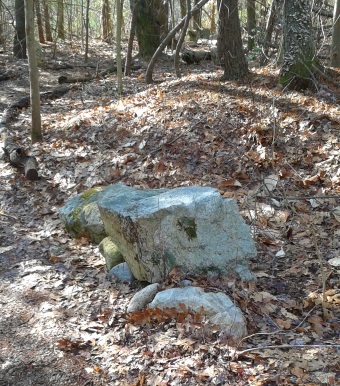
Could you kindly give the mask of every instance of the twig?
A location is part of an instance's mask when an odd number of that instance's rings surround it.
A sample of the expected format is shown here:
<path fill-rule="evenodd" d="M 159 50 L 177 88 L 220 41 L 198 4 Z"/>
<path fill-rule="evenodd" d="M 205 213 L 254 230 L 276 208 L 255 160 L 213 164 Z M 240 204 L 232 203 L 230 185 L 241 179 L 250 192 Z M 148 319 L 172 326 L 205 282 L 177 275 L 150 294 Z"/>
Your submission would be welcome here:
<path fill-rule="evenodd" d="M 327 199 L 334 198 L 339 199 L 340 197 L 339 195 L 334 195 L 329 196 L 305 196 L 301 197 L 297 196 L 286 197 L 283 199 L 288 200 L 300 200 L 317 199 Z M 282 197 L 276 196 L 269 196 L 277 200 L 282 199 Z"/>
<path fill-rule="evenodd" d="M 17 221 L 17 218 L 13 216 L 3 213 L 0 212 L 0 215 L 6 217 Z"/>
<path fill-rule="evenodd" d="M 274 345 L 259 347 L 255 347 L 243 350 L 236 353 L 238 355 L 242 355 L 245 353 L 253 351 L 269 349 L 281 349 L 290 348 L 288 349 L 297 348 L 328 348 L 326 347 L 333 348 L 340 348 L 340 344 L 321 344 L 301 345 L 293 345 L 285 344 L 283 345 Z"/>
<path fill-rule="evenodd" d="M 322 71 L 317 65 L 313 65 L 313 69 L 323 78 L 333 85 L 334 86 L 339 88 L 340 87 L 340 83 L 336 81 L 323 72 Z"/>
<path fill-rule="evenodd" d="M 321 256 L 320 251 L 318 247 L 315 231 L 312 225 L 310 228 L 312 235 L 313 242 L 318 260 L 319 262 L 321 275 L 322 283 L 322 310 L 324 319 L 326 319 L 328 313 L 326 307 L 326 297 L 325 293 L 326 289 L 326 281 L 327 279 L 326 274 Z"/>

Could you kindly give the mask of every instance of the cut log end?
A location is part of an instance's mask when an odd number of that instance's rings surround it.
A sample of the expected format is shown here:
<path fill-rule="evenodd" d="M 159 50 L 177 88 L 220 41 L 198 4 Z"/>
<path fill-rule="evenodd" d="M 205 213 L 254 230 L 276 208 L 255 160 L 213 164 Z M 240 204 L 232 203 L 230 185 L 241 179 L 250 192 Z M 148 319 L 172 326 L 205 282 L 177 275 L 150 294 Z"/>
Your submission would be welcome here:
<path fill-rule="evenodd" d="M 25 175 L 28 180 L 33 181 L 37 180 L 39 178 L 38 171 L 37 172 L 38 165 L 36 159 L 33 157 L 28 157 L 28 158 L 25 164 Z"/>
<path fill-rule="evenodd" d="M 33 156 L 27 156 L 24 150 L 20 147 L 10 138 L 5 138 L 3 148 L 3 156 L 8 158 L 10 163 L 16 166 L 21 169 L 23 168 L 25 176 L 28 180 L 33 181 L 37 180 L 39 178 L 38 173 L 38 164 L 36 158 Z"/>

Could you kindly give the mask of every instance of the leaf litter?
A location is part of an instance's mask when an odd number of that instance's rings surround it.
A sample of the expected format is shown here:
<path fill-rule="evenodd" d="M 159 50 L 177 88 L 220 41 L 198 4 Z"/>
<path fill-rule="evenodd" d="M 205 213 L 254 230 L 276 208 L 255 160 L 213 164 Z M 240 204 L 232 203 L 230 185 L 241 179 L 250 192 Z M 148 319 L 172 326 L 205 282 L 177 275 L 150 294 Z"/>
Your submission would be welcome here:
<path fill-rule="evenodd" d="M 170 63 L 163 61 L 155 77 L 158 82 L 150 86 L 144 84 L 144 69 L 124 79 L 124 95 L 117 100 L 115 75 L 73 89 L 62 98 L 42 105 L 44 142 L 30 147 L 29 138 L 30 109 L 22 111 L 11 127 L 11 133 L 22 146 L 29 148 L 39 163 L 40 180 L 30 183 L 14 168 L 0 160 L 0 172 L 2 183 L 0 206 L 0 300 L 2 311 L 0 318 L 0 381 L 23 386 L 29 384 L 102 385 L 226 385 L 337 384 L 340 378 L 339 361 L 339 266 L 333 263 L 339 256 L 339 151 L 339 94 L 329 86 L 329 94 L 283 92 L 275 86 L 275 69 L 254 69 L 245 82 L 219 82 L 220 69 L 201 66 L 186 67 L 187 73 L 181 80 L 175 79 Z M 108 281 L 103 260 L 96 245 L 90 244 L 86 236 L 73 240 L 66 234 L 59 219 L 58 208 L 75 194 L 95 186 L 104 186 L 118 181 L 141 188 L 175 187 L 191 185 L 214 186 L 227 198 L 235 198 L 256 239 L 259 254 L 250 264 L 258 278 L 257 283 L 241 283 L 232 277 L 181 276 L 176 270 L 163 284 L 165 288 L 176 285 L 186 278 L 208 290 L 223 291 L 235 301 L 247 318 L 249 336 L 238 342 L 231 342 L 227 331 L 219 331 L 189 310 L 160 312 L 156 310 L 126 314 L 127 304 L 140 285 L 132 287 Z"/>

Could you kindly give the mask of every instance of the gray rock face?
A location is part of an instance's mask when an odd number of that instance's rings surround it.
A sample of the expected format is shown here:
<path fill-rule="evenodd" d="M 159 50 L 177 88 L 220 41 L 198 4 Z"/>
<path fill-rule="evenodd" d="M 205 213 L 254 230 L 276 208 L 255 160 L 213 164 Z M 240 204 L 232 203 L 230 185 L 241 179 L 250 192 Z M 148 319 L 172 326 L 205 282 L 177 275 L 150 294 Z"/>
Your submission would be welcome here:
<path fill-rule="evenodd" d="M 225 274 L 231 271 L 236 271 L 242 278 L 249 280 L 253 278 L 247 267 L 248 259 L 256 255 L 255 246 L 248 227 L 240 215 L 235 201 L 231 199 L 223 199 L 216 189 L 205 187 L 186 187 L 169 190 L 159 189 L 139 190 L 119 184 L 105 188 L 105 193 L 98 200 L 99 211 L 106 231 L 123 255 L 135 278 L 139 280 L 154 283 L 163 279 L 174 266 L 185 272 L 210 274 L 219 273 Z"/>
<path fill-rule="evenodd" d="M 247 335 L 247 330 L 244 318 L 239 308 L 235 306 L 228 296 L 221 292 L 215 293 L 209 292 L 205 292 L 201 287 L 190 287 L 168 289 L 157 293 L 155 297 L 148 307 L 161 309 L 175 307 L 180 311 L 182 310 L 179 304 L 183 304 L 194 311 L 199 313 L 202 306 L 204 310 L 203 314 L 207 317 L 210 323 L 216 325 L 227 333 L 226 334 L 234 339 L 239 339 Z"/>

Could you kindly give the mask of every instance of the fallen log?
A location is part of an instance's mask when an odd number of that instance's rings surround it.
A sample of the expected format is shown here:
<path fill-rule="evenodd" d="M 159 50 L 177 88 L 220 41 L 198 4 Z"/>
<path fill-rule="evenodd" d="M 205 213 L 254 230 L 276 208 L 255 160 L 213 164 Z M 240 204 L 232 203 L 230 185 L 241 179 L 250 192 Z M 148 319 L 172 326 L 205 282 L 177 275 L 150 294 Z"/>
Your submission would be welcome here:
<path fill-rule="evenodd" d="M 183 61 L 190 65 L 190 64 L 199 63 L 202 61 L 207 60 L 212 60 L 212 55 L 211 51 L 205 50 L 195 50 L 187 49 L 187 48 L 182 51 L 182 55 L 181 56 Z"/>
<path fill-rule="evenodd" d="M 9 107 L 5 109 L 0 124 L 0 126 L 7 126 L 11 121 L 15 119 L 21 109 L 26 108 L 30 106 L 30 97 L 31 96 L 27 95 L 12 103 Z M 65 94 L 69 91 L 69 87 L 65 86 L 61 86 L 63 87 L 58 87 L 50 91 L 45 92 L 40 94 L 41 100 L 42 101 L 50 99 L 55 99 L 59 98 Z"/>
<path fill-rule="evenodd" d="M 8 70 L 10 71 L 0 71 L 0 81 L 5 81 L 11 79 L 13 79 L 19 77 L 19 73 L 14 71 Z"/>
<path fill-rule="evenodd" d="M 117 66 L 112 66 L 102 71 L 97 75 L 93 75 L 73 77 L 71 76 L 63 75 L 58 78 L 58 82 L 59 84 L 70 83 L 82 83 L 94 80 L 99 78 L 103 78 L 113 73 L 117 72 Z M 132 71 L 133 70 L 139 70 L 141 67 L 141 65 L 137 64 L 131 66 Z M 124 71 L 124 66 L 122 66 L 122 70 Z"/>
<path fill-rule="evenodd" d="M 65 76 L 61 76 L 58 78 L 58 82 L 59 84 L 70 83 L 78 83 L 87 82 L 92 80 L 96 77 L 90 76 L 86 76 L 80 77 L 82 76 L 76 77 Z"/>
<path fill-rule="evenodd" d="M 7 136 L 7 133 L 3 133 L 3 152 L 5 157 L 8 158 L 10 163 L 15 166 L 23 169 L 26 178 L 31 181 L 35 181 L 39 178 L 38 173 L 38 163 L 35 157 L 26 155 L 25 151 L 14 142 L 11 138 Z"/>

